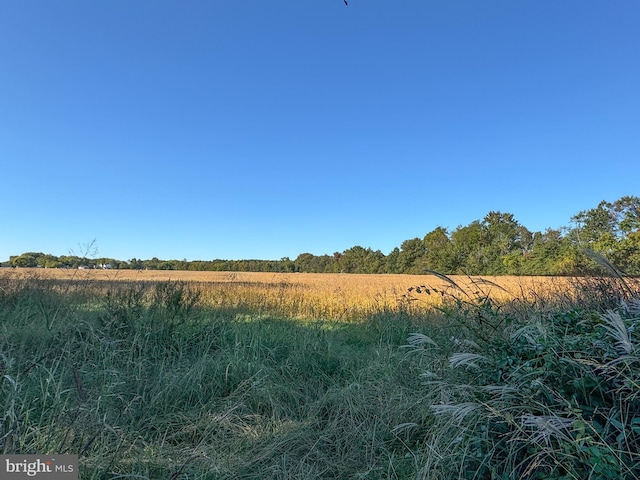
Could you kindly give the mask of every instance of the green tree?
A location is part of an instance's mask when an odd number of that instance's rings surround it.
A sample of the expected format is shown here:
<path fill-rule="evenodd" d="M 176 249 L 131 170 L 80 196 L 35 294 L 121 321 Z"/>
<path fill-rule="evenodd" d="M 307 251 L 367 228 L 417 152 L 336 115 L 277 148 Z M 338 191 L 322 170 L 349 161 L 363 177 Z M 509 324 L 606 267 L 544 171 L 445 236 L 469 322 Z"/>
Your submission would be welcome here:
<path fill-rule="evenodd" d="M 447 229 L 439 226 L 426 235 L 423 240 L 425 252 L 424 257 L 424 265 L 427 269 L 436 271 L 445 274 L 451 274 L 455 272 L 458 266 L 456 262 L 456 258 L 452 242 L 449 236 Z"/>
<path fill-rule="evenodd" d="M 332 271 L 335 273 L 340 273 L 342 270 L 342 253 L 338 252 L 334 252 L 332 258 Z"/>
<path fill-rule="evenodd" d="M 333 265 L 334 261 L 333 257 L 328 255 L 316 256 L 310 253 L 301 253 L 294 261 L 295 271 L 299 272 L 318 273 L 329 272 L 333 271 Z"/>
<path fill-rule="evenodd" d="M 129 265 L 131 269 L 140 270 L 144 269 L 144 266 L 143 261 L 138 259 L 134 257 L 128 261 Z"/>
<path fill-rule="evenodd" d="M 146 269 L 153 270 L 158 270 L 161 262 L 157 257 L 153 257 L 152 259 L 143 261 L 143 264 Z"/>
<path fill-rule="evenodd" d="M 423 241 L 419 238 L 412 238 L 414 239 L 405 240 L 401 245 L 400 252 L 397 259 L 397 265 L 399 273 L 412 274 L 418 274 L 425 270 L 425 263 L 424 263 L 426 251 Z"/>
<path fill-rule="evenodd" d="M 607 201 L 603 201 L 595 208 L 582 211 L 572 217 L 571 220 L 574 225 L 571 233 L 576 243 L 582 246 L 599 252 L 603 254 L 609 254 L 614 251 L 617 240 L 617 219 L 613 209 L 613 205 Z"/>
<path fill-rule="evenodd" d="M 364 273 L 366 261 L 370 251 L 360 246 L 355 246 L 349 249 L 348 249 L 343 252 L 340 260 L 341 264 L 341 271 L 344 273 Z"/>
<path fill-rule="evenodd" d="M 548 229 L 543 233 L 537 232 L 534 236 L 533 245 L 530 253 L 526 255 L 522 265 L 522 273 L 529 275 L 577 275 L 586 272 L 587 258 L 565 230 L 561 229 Z"/>
<path fill-rule="evenodd" d="M 522 237 L 530 237 L 530 232 L 516 221 L 513 214 L 496 211 L 491 211 L 485 217 L 481 225 L 483 232 L 483 243 L 485 244 L 486 268 L 485 273 L 493 275 L 514 274 L 519 272 L 522 259 L 524 254 L 522 242 Z"/>
<path fill-rule="evenodd" d="M 631 275 L 640 275 L 640 231 L 637 230 L 626 235 L 624 239 L 621 240 L 614 255 L 613 254 L 612 262 L 625 273 Z"/>
<path fill-rule="evenodd" d="M 640 229 L 640 197 L 634 196 L 624 196 L 613 203 L 612 208 L 616 216 L 618 235 L 619 237 L 623 237 L 629 234 L 636 232 Z"/>
<path fill-rule="evenodd" d="M 386 259 L 385 255 L 379 250 L 374 251 L 368 247 L 367 254 L 363 268 L 364 273 L 375 274 L 380 273 L 384 273 L 385 269 Z"/>
<path fill-rule="evenodd" d="M 293 261 L 288 257 L 283 257 L 278 263 L 275 267 L 277 271 L 282 272 L 286 272 L 290 273 L 296 271 L 296 267 L 294 261 Z"/>
<path fill-rule="evenodd" d="M 37 260 L 38 266 L 46 268 L 58 268 L 62 266 L 62 261 L 61 263 L 58 257 L 50 254 L 42 254 Z"/>
<path fill-rule="evenodd" d="M 22 254 L 18 256 L 11 256 L 9 262 L 12 267 L 31 268 L 38 266 L 37 261 L 38 257 L 42 254 L 32 252 L 28 252 Z"/>
<path fill-rule="evenodd" d="M 396 247 L 386 256 L 385 263 L 385 272 L 394 274 L 396 273 L 400 273 L 398 262 L 399 257 L 400 253 L 400 248 Z"/>
<path fill-rule="evenodd" d="M 625 196 L 612 203 L 607 201 L 601 201 L 596 208 L 582 211 L 572 217 L 573 227 L 571 231 L 572 239 L 579 248 L 593 250 L 603 255 L 623 270 L 636 271 L 635 260 L 635 250 L 636 246 L 635 235 L 640 227 L 640 198 L 635 196 Z"/>
<path fill-rule="evenodd" d="M 486 249 L 487 245 L 487 240 L 484 229 L 480 221 L 477 220 L 466 226 L 459 226 L 451 233 L 451 239 L 453 246 L 454 258 L 455 264 L 458 270 L 456 273 L 465 273 L 471 275 L 476 275 L 485 273 L 488 262 Z"/>

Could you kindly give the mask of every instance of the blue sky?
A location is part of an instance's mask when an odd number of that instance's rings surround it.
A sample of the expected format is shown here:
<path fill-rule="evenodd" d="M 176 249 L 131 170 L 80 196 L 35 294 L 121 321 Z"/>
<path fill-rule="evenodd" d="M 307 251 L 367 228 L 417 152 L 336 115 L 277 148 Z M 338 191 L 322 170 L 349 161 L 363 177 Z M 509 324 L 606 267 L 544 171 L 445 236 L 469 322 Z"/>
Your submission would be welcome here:
<path fill-rule="evenodd" d="M 0 260 L 31 250 L 65 256 L 96 240 L 99 256 L 118 258 L 208 259 L 295 258 L 299 253 L 329 254 L 358 245 L 387 253 L 406 239 L 422 236 L 440 225 L 454 230 L 495 210 L 511 213 L 532 231 L 569 225 L 571 216 L 598 203 L 640 193 L 640 3 L 636 0 L 494 0 L 490 1 L 352 0 L 347 8 L 341 0 L 272 1 L 190 0 L 24 0 L 0 2 Z"/>

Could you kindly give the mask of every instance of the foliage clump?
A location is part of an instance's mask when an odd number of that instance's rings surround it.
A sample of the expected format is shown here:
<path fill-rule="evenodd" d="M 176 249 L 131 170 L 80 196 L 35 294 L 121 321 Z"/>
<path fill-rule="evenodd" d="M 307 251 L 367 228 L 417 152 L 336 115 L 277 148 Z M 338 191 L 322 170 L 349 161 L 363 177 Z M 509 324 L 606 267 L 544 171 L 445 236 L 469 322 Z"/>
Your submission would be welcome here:
<path fill-rule="evenodd" d="M 431 359 L 430 368 L 423 373 L 426 402 L 430 405 L 434 422 L 425 439 L 429 449 L 423 471 L 427 478 L 568 479 L 640 478 L 640 295 L 627 288 L 619 289 L 614 308 L 610 296 L 600 296 L 602 280 L 594 283 L 591 308 L 586 309 L 578 302 L 570 308 L 545 311 L 539 308 L 495 304 L 486 296 L 463 298 L 452 294 L 442 309 L 449 319 L 452 334 L 446 341 L 435 343 L 412 337 L 409 346 Z"/>

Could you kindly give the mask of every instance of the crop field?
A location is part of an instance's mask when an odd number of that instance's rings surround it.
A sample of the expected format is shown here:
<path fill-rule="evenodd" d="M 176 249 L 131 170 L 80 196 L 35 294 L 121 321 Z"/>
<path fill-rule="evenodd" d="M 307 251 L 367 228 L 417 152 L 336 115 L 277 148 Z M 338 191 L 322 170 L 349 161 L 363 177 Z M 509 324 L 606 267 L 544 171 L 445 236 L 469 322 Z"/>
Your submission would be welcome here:
<path fill-rule="evenodd" d="M 571 281 L 562 277 L 471 277 L 459 276 L 439 277 L 435 275 L 397 275 L 341 274 L 229 272 L 103 270 L 27 269 L 2 269 L 0 276 L 18 278 L 33 278 L 63 282 L 57 288 L 64 284 L 87 289 L 105 289 L 137 283 L 180 282 L 199 292 L 201 304 L 211 307 L 245 309 L 257 313 L 266 313 L 301 319 L 355 320 L 364 318 L 368 315 L 401 311 L 416 314 L 432 310 L 432 306 L 440 304 L 443 294 L 465 297 L 489 296 L 494 300 L 557 298 L 559 292 L 567 292 Z"/>
<path fill-rule="evenodd" d="M 640 290 L 637 280 L 617 278 L 497 278 L 388 275 L 231 273 L 210 272 L 1 269 L 0 274 L 0 451 L 6 454 L 78 454 L 81 479 L 193 480 L 378 479 L 571 479 L 640 478 Z"/>

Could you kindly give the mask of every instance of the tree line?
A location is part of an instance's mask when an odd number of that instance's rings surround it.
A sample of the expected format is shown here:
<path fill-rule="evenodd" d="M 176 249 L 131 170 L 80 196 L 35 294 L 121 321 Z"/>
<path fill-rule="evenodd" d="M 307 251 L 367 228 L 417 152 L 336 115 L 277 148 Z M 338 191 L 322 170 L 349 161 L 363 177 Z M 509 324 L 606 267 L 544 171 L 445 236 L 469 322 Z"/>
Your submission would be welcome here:
<path fill-rule="evenodd" d="M 337 273 L 370 273 L 419 274 L 431 270 L 446 274 L 491 275 L 578 275 L 599 273 L 602 269 L 593 257 L 604 258 L 627 275 L 640 275 L 640 197 L 625 196 L 613 202 L 601 201 L 597 207 L 582 211 L 571 217 L 571 226 L 537 232 L 532 232 L 516 220 L 513 214 L 496 211 L 489 212 L 484 218 L 450 230 L 439 226 L 421 238 L 408 239 L 385 256 L 380 250 L 355 246 L 341 252 L 322 255 L 303 253 L 293 260 L 286 257 L 279 260 L 162 260 L 155 258 L 144 260 L 133 258 L 126 261 L 109 258 L 89 258 L 72 255 L 59 257 L 49 254 L 29 252 L 10 258 L 9 265 L 15 267 L 71 268 L 97 268 L 171 270 Z"/>

